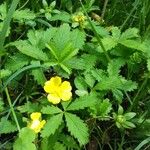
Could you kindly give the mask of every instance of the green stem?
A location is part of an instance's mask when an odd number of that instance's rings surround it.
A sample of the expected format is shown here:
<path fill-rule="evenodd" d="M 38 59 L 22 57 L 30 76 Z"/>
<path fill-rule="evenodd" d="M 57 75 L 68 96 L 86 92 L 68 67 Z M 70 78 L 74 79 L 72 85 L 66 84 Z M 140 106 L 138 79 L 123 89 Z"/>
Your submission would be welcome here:
<path fill-rule="evenodd" d="M 102 11 L 101 18 L 104 19 L 104 14 L 105 16 L 106 9 L 108 2 L 108 0 L 105 0 L 104 3 L 103 10 Z"/>
<path fill-rule="evenodd" d="M 138 98 L 140 93 L 144 87 L 147 82 L 147 81 L 149 77 L 149 75 L 147 75 L 147 76 L 140 87 L 135 96 L 132 102 L 132 104 L 129 109 L 129 111 L 130 111 L 136 107 L 138 103 L 139 99 Z"/>
<path fill-rule="evenodd" d="M 18 3 L 19 3 L 19 0 L 13 0 L 13 1 L 11 5 L 6 18 L 5 18 L 2 30 L 0 33 L 0 48 L 2 51 L 4 43 L 7 31 L 10 25 L 10 22 L 12 18 Z"/>
<path fill-rule="evenodd" d="M 11 102 L 10 96 L 8 90 L 6 86 L 5 91 L 9 105 L 13 116 L 16 123 L 16 125 L 18 129 L 19 133 L 21 129 L 20 128 L 17 117 L 16 116 L 13 106 Z"/>
<path fill-rule="evenodd" d="M 93 30 L 94 34 L 96 38 L 104 53 L 109 63 L 110 61 L 111 63 L 111 60 L 103 44 L 99 35 L 98 35 L 96 30 L 89 17 L 82 2 L 83 1 L 79 0 L 83 10 L 86 15 L 87 18 L 90 25 Z"/>
<path fill-rule="evenodd" d="M 139 3 L 139 0 L 135 0 L 135 4 L 130 13 L 125 20 L 122 25 L 120 29 L 122 30 L 125 26 L 128 21 L 132 15 L 133 13 L 136 9 Z"/>

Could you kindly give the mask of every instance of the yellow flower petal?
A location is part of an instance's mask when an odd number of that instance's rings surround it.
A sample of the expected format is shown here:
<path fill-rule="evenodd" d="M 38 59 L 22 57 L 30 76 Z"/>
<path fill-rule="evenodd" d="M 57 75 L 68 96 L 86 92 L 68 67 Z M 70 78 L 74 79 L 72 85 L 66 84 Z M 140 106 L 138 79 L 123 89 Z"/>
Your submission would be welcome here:
<path fill-rule="evenodd" d="M 61 100 L 59 96 L 56 95 L 58 94 L 48 94 L 47 99 L 48 97 L 48 101 L 54 104 L 56 104 L 60 103 L 60 99 Z"/>
<path fill-rule="evenodd" d="M 62 81 L 60 77 L 56 76 L 57 77 L 52 77 L 50 80 L 50 85 L 55 86 L 57 87 L 58 85 L 59 87 Z"/>
<path fill-rule="evenodd" d="M 61 84 L 61 78 L 57 76 L 56 77 L 52 77 L 50 80 L 50 81 L 45 82 L 44 90 L 48 93 L 55 93 L 55 92 L 57 89 Z"/>
<path fill-rule="evenodd" d="M 39 120 L 41 117 L 41 113 L 37 112 L 33 113 L 30 115 L 30 117 L 33 121 L 34 120 Z"/>
<path fill-rule="evenodd" d="M 66 91 L 71 91 L 72 87 L 71 88 L 70 82 L 66 81 L 65 81 L 61 84 L 60 89 L 63 91 L 61 92 Z"/>
<path fill-rule="evenodd" d="M 44 124 L 45 126 L 46 121 L 44 120 L 43 119 L 40 123 L 40 128 L 43 128 Z"/>
<path fill-rule="evenodd" d="M 64 92 L 61 94 L 61 98 L 63 101 L 67 101 L 71 99 L 72 95 L 72 93 L 67 91 L 68 92 Z"/>

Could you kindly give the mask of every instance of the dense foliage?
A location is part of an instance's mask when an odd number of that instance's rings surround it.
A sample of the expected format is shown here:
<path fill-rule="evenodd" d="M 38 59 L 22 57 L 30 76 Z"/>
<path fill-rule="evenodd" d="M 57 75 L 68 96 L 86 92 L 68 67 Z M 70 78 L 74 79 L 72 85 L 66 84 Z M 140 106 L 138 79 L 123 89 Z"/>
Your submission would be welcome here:
<path fill-rule="evenodd" d="M 77 150 L 104 150 L 108 149 L 113 150 L 148 150 L 150 147 L 150 89 L 149 85 L 150 71 L 150 0 L 139 0 L 100 0 L 63 0 L 57 1 L 47 0 L 21 0 L 4 0 L 0 2 L 0 107 L 0 149 L 5 150 Z"/>

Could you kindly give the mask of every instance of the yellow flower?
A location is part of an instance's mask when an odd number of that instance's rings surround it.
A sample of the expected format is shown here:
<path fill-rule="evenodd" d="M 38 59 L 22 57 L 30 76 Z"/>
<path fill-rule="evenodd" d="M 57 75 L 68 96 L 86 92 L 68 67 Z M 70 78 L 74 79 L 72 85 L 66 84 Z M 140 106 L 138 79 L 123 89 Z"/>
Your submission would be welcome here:
<path fill-rule="evenodd" d="M 87 19 L 86 18 L 82 12 L 79 12 L 75 15 L 73 15 L 72 19 L 74 22 L 78 22 L 80 24 L 85 23 L 83 22 Z"/>
<path fill-rule="evenodd" d="M 40 132 L 44 125 L 45 125 L 46 121 L 45 120 L 41 120 L 41 113 L 37 112 L 35 112 L 31 114 L 30 117 L 32 121 L 29 123 L 28 122 L 28 127 L 32 129 L 37 133 Z"/>
<path fill-rule="evenodd" d="M 66 101 L 70 100 L 71 96 L 72 98 L 72 94 L 71 92 L 72 88 L 70 84 L 70 82 L 66 81 L 62 82 L 61 78 L 57 76 L 56 77 L 52 77 L 50 80 L 45 83 L 44 89 L 48 94 L 47 99 L 48 97 L 48 101 L 54 104 L 56 104 L 60 103 L 61 99 L 62 101 Z"/>

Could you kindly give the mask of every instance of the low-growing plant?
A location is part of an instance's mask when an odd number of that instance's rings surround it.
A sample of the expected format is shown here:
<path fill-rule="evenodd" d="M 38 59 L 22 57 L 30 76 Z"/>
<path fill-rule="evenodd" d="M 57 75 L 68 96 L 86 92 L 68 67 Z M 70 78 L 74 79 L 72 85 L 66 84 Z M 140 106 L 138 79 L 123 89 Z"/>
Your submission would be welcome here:
<path fill-rule="evenodd" d="M 33 1 L 28 1 L 23 3 L 18 0 L 13 0 L 12 3 L 6 2 L 1 3 L 0 8 L 0 41 L 0 89 L 1 93 L 0 98 L 0 139 L 0 149 L 29 150 L 61 150 L 86 149 L 90 150 L 103 149 L 117 150 L 126 149 L 128 150 L 133 149 L 137 150 L 142 149 L 148 149 L 150 140 L 150 127 L 149 110 L 150 102 L 149 98 L 150 46 L 149 25 L 147 28 L 141 26 L 147 24 L 147 19 L 144 20 L 144 13 L 148 19 L 147 13 L 150 12 L 150 8 L 144 5 L 149 4 L 148 0 L 142 2 L 136 1 L 132 10 L 124 22 L 119 18 L 121 15 L 112 10 L 111 6 L 118 8 L 123 6 L 119 1 L 115 0 L 111 2 L 105 1 L 103 7 L 102 3 L 95 0 L 75 1 L 77 2 L 63 0 L 59 1 L 42 0 L 38 2 L 37 7 L 33 6 Z M 142 11 L 140 26 L 136 26 L 131 17 L 136 8 Z M 118 17 L 118 23 L 122 22 L 120 26 L 114 21 L 110 21 L 112 25 L 110 26 L 108 20 L 110 17 L 116 19 L 116 14 Z M 127 21 L 133 21 L 132 26 L 127 25 Z M 102 11 L 102 16 L 97 14 Z M 127 6 L 132 3 L 128 1 Z M 112 16 L 109 15 L 112 11 Z"/>

